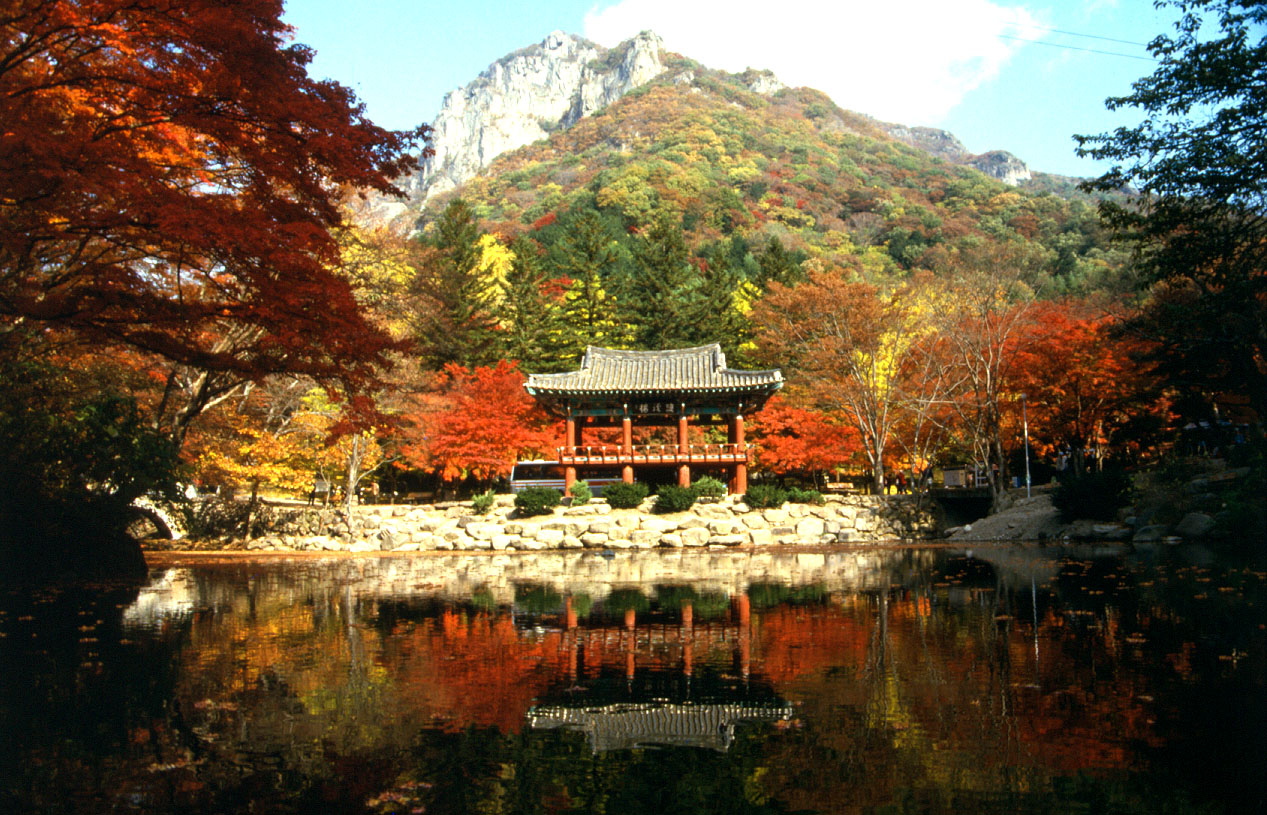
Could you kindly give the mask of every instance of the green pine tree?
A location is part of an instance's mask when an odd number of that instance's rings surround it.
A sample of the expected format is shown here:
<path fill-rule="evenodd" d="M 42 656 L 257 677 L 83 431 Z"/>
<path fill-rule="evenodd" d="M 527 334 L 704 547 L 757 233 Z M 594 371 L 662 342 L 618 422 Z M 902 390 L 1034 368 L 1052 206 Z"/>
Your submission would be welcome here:
<path fill-rule="evenodd" d="M 698 271 L 691 261 L 680 226 L 667 214 L 663 214 L 641 232 L 633 247 L 633 262 L 618 284 L 618 299 L 621 319 L 629 326 L 634 346 L 640 349 L 653 350 L 687 347 L 698 343 L 699 329 L 694 323 L 702 312 L 699 306 L 701 281 Z"/>
<path fill-rule="evenodd" d="M 566 370 L 570 362 L 560 346 L 562 328 L 558 307 L 543 291 L 546 278 L 542 265 L 539 246 L 530 239 L 521 236 L 510 244 L 515 257 L 505 278 L 499 285 L 501 296 L 497 314 L 501 328 L 501 354 L 505 359 L 519 360 L 521 370 L 532 373 Z"/>
<path fill-rule="evenodd" d="M 434 224 L 433 234 L 419 242 L 413 263 L 416 273 L 411 289 L 416 301 L 415 334 L 424 365 L 437 370 L 450 362 L 468 367 L 491 364 L 497 359 L 496 322 L 491 312 L 491 286 L 480 268 L 480 233 L 471 209 L 463 200 L 454 199 Z"/>
<path fill-rule="evenodd" d="M 555 274 L 573 281 L 565 294 L 561 316 L 560 354 L 573 367 L 578 364 L 587 346 L 622 347 L 628 343 L 627 332 L 617 318 L 617 307 L 612 288 L 622 261 L 619 242 L 595 212 L 589 210 L 572 217 L 562 238 L 554 247 L 551 258 Z"/>
<path fill-rule="evenodd" d="M 768 241 L 765 250 L 757 259 L 759 270 L 755 283 L 764 291 L 773 281 L 784 285 L 792 285 L 804 281 L 805 275 L 799 263 L 804 260 L 803 253 L 788 252 L 777 237 L 771 236 Z"/>

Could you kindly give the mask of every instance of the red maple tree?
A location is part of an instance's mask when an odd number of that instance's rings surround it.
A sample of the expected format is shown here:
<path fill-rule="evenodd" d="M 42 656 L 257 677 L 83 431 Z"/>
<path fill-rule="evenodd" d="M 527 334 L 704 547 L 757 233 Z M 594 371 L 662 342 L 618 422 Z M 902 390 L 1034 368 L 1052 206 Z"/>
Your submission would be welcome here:
<path fill-rule="evenodd" d="M 392 133 L 370 123 L 350 89 L 307 77 L 310 49 L 290 43 L 281 0 L 13 0 L 0 17 L 0 190 L 0 325 L 34 338 L 51 326 L 95 343 L 133 346 L 192 368 L 187 404 L 177 415 L 182 427 L 223 389 L 276 372 L 294 372 L 353 385 L 371 380 L 391 339 L 365 321 L 346 281 L 332 271 L 339 257 L 332 231 L 342 222 L 339 199 L 346 188 L 392 193 L 391 179 L 410 165 L 409 149 L 423 133 Z"/>
<path fill-rule="evenodd" d="M 551 452 L 563 436 L 557 424 L 523 389 L 524 378 L 516 364 L 502 360 L 494 366 L 479 366 L 469 369 L 453 364 L 446 366 L 436 390 L 424 398 L 416 409 L 404 417 L 409 424 L 401 450 L 405 458 L 413 466 L 436 471 L 446 480 L 456 480 L 469 475 L 481 481 L 509 475 L 515 461 L 525 458 L 536 458 Z"/>
<path fill-rule="evenodd" d="M 821 412 L 793 406 L 777 396 L 769 401 L 761 412 L 752 417 L 753 437 L 758 447 L 757 458 L 759 466 L 780 474 L 793 472 L 813 474 L 862 463 L 862 447 L 857 430 L 848 424 L 834 421 L 828 415 Z"/>
<path fill-rule="evenodd" d="M 1162 402 L 1145 394 L 1154 386 L 1139 360 L 1145 349 L 1141 340 L 1115 334 L 1116 317 L 1090 304 L 1076 301 L 1037 303 L 1018 340 L 1018 351 L 1008 387 L 1026 395 L 1030 438 L 1039 454 L 1050 455 L 1063 446 L 1069 449 L 1076 469 L 1081 469 L 1086 452 L 1099 459 L 1123 428 L 1146 413 L 1163 409 Z"/>

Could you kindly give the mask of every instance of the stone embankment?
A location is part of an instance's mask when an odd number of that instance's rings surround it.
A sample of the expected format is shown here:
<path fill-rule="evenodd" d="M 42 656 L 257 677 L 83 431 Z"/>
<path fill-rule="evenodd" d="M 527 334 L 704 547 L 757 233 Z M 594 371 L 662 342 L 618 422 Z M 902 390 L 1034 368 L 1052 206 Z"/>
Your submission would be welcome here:
<path fill-rule="evenodd" d="M 614 509 L 598 499 L 583 505 L 556 508 L 552 515 L 518 518 L 510 496 L 501 496 L 486 515 L 475 515 L 469 502 L 446 506 L 368 505 L 355 508 L 350 519 L 343 511 L 306 508 L 275 509 L 269 532 L 246 542 L 227 543 L 221 547 L 271 551 L 441 551 L 585 549 L 635 549 L 745 546 L 793 543 L 820 544 L 934 537 L 937 533 L 935 517 L 908 496 L 829 496 L 823 506 L 788 504 L 776 509 L 753 509 L 731 497 L 714 503 L 700 503 L 685 513 L 653 514 L 650 501 L 638 509 Z"/>

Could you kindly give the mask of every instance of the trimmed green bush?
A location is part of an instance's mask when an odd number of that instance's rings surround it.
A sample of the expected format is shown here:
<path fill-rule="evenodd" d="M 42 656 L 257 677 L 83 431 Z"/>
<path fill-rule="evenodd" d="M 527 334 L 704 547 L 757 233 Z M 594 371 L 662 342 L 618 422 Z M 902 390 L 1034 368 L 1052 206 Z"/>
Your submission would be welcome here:
<path fill-rule="evenodd" d="M 788 494 L 781 488 L 772 484 L 759 484 L 750 486 L 742 501 L 752 508 L 775 508 L 779 507 L 788 500 Z"/>
<path fill-rule="evenodd" d="M 811 489 L 802 489 L 794 487 L 788 490 L 787 494 L 788 500 L 794 503 L 820 505 L 824 504 L 824 497 L 819 491 Z"/>
<path fill-rule="evenodd" d="M 620 482 L 607 485 L 603 491 L 603 497 L 612 508 L 637 508 L 649 494 L 649 487 L 644 483 L 639 482 L 629 483 Z"/>
<path fill-rule="evenodd" d="M 571 488 L 572 505 L 580 505 L 588 503 L 593 497 L 592 491 L 587 482 L 583 480 L 579 480 L 574 482 Z"/>
<path fill-rule="evenodd" d="M 1069 473 L 1062 477 L 1052 496 L 1053 505 L 1059 510 L 1062 521 L 1066 523 L 1081 519 L 1108 521 L 1116 520 L 1116 511 L 1127 503 L 1130 491 L 1130 480 L 1126 473 L 1117 469 L 1107 469 L 1101 472 L 1086 472 L 1079 476 Z"/>
<path fill-rule="evenodd" d="M 675 485 L 664 485 L 657 490 L 657 499 L 655 505 L 655 511 L 659 513 L 667 513 L 683 511 L 690 509 L 696 501 L 698 496 L 694 489 Z"/>
<path fill-rule="evenodd" d="M 483 493 L 478 494 L 473 497 L 473 512 L 478 515 L 483 515 L 488 513 L 492 507 L 495 499 L 495 493 L 491 489 Z"/>
<path fill-rule="evenodd" d="M 516 508 L 520 515 L 527 517 L 552 513 L 553 508 L 559 505 L 562 499 L 562 495 L 558 490 L 546 487 L 529 487 L 516 495 L 514 502 Z"/>
<path fill-rule="evenodd" d="M 726 484 L 717 479 L 710 476 L 702 476 L 695 480 L 691 487 L 696 492 L 697 496 L 704 497 L 717 498 L 724 497 L 728 492 Z"/>

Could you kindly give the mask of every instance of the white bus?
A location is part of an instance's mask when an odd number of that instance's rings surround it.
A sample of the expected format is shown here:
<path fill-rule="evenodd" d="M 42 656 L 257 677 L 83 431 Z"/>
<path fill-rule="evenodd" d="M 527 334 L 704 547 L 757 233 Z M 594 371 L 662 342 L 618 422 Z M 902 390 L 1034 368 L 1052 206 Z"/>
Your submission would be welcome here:
<path fill-rule="evenodd" d="M 516 462 L 510 478 L 510 488 L 512 493 L 518 493 L 529 487 L 548 487 L 564 492 L 565 482 L 563 467 L 556 461 L 538 460 Z M 595 496 L 601 496 L 604 486 L 622 481 L 618 468 L 582 468 L 577 468 L 577 481 L 582 480 L 586 482 Z"/>

